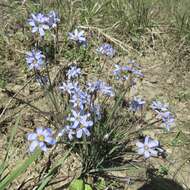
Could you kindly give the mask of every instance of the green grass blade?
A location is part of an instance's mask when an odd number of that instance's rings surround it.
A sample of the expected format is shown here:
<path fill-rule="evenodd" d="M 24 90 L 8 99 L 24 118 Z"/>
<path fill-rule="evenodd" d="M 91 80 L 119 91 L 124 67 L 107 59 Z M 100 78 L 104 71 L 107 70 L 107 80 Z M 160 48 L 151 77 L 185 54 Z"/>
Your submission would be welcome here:
<path fill-rule="evenodd" d="M 7 153 L 5 157 L 5 162 L 7 160 L 10 149 L 13 143 L 13 142 L 17 129 L 20 119 L 20 118 L 19 116 L 16 120 L 15 126 L 12 130 L 11 133 L 11 137 L 8 144 Z"/>
<path fill-rule="evenodd" d="M 43 190 L 49 182 L 50 180 L 51 182 L 51 180 L 53 176 L 54 175 L 51 175 L 47 176 L 44 180 L 43 178 L 43 182 L 41 184 L 36 190 Z"/>
<path fill-rule="evenodd" d="M 17 129 L 20 119 L 20 117 L 17 117 L 16 121 L 15 126 L 12 130 L 11 132 L 11 136 L 9 141 L 7 151 L 5 157 L 3 161 L 0 165 L 0 176 L 2 175 L 4 171 L 7 167 L 8 165 L 7 161 L 10 151 L 11 145 L 12 147 L 13 142 Z"/>
<path fill-rule="evenodd" d="M 35 189 L 38 190 L 43 190 L 51 180 L 57 170 L 57 168 L 61 166 L 61 164 L 62 166 L 65 160 L 66 160 L 70 153 L 72 149 L 72 148 L 66 152 L 65 156 L 58 161 L 49 171 L 45 177 L 43 178 L 41 184 Z"/>
<path fill-rule="evenodd" d="M 23 162 L 20 166 L 16 167 L 16 169 L 15 169 L 6 177 L 0 182 L 0 189 L 3 190 L 19 176 L 24 172 L 25 172 L 30 165 L 38 158 L 41 153 L 41 150 L 37 149 L 32 155 Z"/>

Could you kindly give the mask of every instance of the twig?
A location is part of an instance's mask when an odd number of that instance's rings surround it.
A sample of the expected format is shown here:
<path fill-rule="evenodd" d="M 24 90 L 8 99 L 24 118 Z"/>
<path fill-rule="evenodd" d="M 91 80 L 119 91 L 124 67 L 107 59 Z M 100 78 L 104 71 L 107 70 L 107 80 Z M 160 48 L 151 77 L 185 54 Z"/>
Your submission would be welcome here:
<path fill-rule="evenodd" d="M 0 119 L 1 118 L 7 109 L 9 105 L 10 105 L 13 100 L 20 92 L 22 90 L 30 83 L 32 79 L 30 79 L 23 87 L 19 89 L 17 93 L 16 92 L 5 106 L 3 110 L 0 115 Z"/>
<path fill-rule="evenodd" d="M 119 45 L 120 48 L 127 52 L 128 52 L 128 49 L 130 49 L 134 51 L 138 54 L 140 55 L 140 53 L 136 50 L 130 46 L 128 44 L 127 47 L 122 42 L 115 38 L 109 35 L 102 31 L 104 30 L 97 27 L 89 26 L 79 26 L 79 28 L 86 29 L 95 30 L 99 33 L 101 34 L 114 43 L 118 45 Z"/>

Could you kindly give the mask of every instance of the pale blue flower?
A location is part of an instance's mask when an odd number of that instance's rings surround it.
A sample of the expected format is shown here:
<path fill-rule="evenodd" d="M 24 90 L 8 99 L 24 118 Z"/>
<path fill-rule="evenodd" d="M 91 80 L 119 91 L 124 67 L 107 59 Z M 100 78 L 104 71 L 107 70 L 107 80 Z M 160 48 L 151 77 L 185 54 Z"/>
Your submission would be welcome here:
<path fill-rule="evenodd" d="M 116 52 L 114 48 L 112 47 L 113 46 L 107 43 L 105 43 L 101 45 L 101 46 L 96 49 L 97 52 L 112 58 L 115 54 Z"/>
<path fill-rule="evenodd" d="M 29 24 L 32 28 L 32 33 L 39 33 L 42 38 L 45 34 L 45 30 L 48 30 L 49 28 L 48 24 L 47 24 L 49 20 L 50 19 L 46 16 L 40 13 L 36 14 L 32 14 L 30 19 L 28 19 L 28 22 Z"/>
<path fill-rule="evenodd" d="M 168 131 L 169 131 L 171 126 L 174 124 L 175 120 L 173 115 L 168 111 L 166 112 L 156 112 L 158 113 L 158 117 L 161 118 L 163 123 Z"/>
<path fill-rule="evenodd" d="M 113 97 L 115 94 L 112 87 L 109 86 L 104 82 L 100 80 L 98 80 L 94 82 L 90 82 L 86 85 L 88 85 L 87 90 L 91 93 L 97 92 L 101 92 L 103 94 L 108 96 Z"/>
<path fill-rule="evenodd" d="M 79 107 L 77 108 L 80 108 L 80 110 L 83 110 L 85 105 L 85 104 L 89 104 L 90 100 L 90 95 L 89 95 L 85 92 L 81 90 L 79 90 L 74 93 L 73 94 L 71 97 L 70 102 L 71 102 L 73 107 L 75 108 Z"/>
<path fill-rule="evenodd" d="M 41 51 L 37 50 L 33 50 L 31 51 L 26 53 L 26 61 L 28 65 L 29 69 L 29 70 L 34 69 L 38 70 L 41 69 L 42 65 L 43 67 L 44 61 L 45 56 L 43 55 Z"/>
<path fill-rule="evenodd" d="M 67 81 L 67 83 L 62 83 L 62 87 L 61 85 L 59 88 L 61 91 L 66 92 L 70 95 L 70 99 L 69 101 L 75 109 L 76 108 L 80 108 L 82 110 L 84 107 L 86 103 L 87 105 L 90 101 L 90 95 L 88 95 L 85 91 L 81 90 L 78 84 L 78 82 L 71 82 Z"/>
<path fill-rule="evenodd" d="M 164 104 L 159 101 L 155 100 L 157 101 L 153 101 L 150 107 L 155 111 L 164 112 L 168 111 L 168 104 Z"/>
<path fill-rule="evenodd" d="M 90 117 L 90 113 L 86 113 L 86 114 L 83 113 L 78 111 L 72 110 L 72 117 L 68 117 L 68 120 L 72 122 L 73 122 L 72 127 L 72 128 L 76 128 L 80 126 L 81 125 L 86 126 L 84 127 L 89 127 L 93 125 L 93 122 L 89 120 L 89 121 L 86 120 Z"/>
<path fill-rule="evenodd" d="M 64 137 L 62 136 L 67 135 L 69 139 L 69 140 L 73 140 L 74 137 L 72 137 L 76 134 L 75 131 L 70 127 L 72 126 L 67 125 L 61 130 L 60 131 L 58 134 L 58 137 Z"/>
<path fill-rule="evenodd" d="M 59 20 L 57 13 L 54 11 L 50 11 L 47 16 L 48 18 L 48 24 L 50 28 L 54 28 L 58 26 L 56 25 L 60 22 L 60 18 Z"/>
<path fill-rule="evenodd" d="M 112 87 L 107 85 L 106 83 L 102 82 L 100 86 L 100 90 L 99 91 L 103 94 L 107 96 L 113 97 L 114 95 L 115 97 L 115 94 Z"/>
<path fill-rule="evenodd" d="M 75 41 L 76 42 L 80 44 L 86 44 L 86 39 L 84 35 L 84 31 L 82 31 L 84 30 L 80 31 L 77 29 L 76 28 L 73 32 L 69 32 L 68 35 L 69 40 Z"/>
<path fill-rule="evenodd" d="M 66 81 L 68 82 L 64 82 L 63 81 L 62 86 L 59 87 L 60 90 L 64 92 L 66 92 L 71 95 L 75 94 L 76 92 L 80 91 L 80 86 L 79 88 L 78 82 L 74 82 Z"/>
<path fill-rule="evenodd" d="M 141 71 L 129 66 L 121 66 L 117 64 L 115 64 L 115 71 L 114 69 L 113 73 L 116 77 L 117 81 L 118 79 L 127 80 L 128 80 L 129 73 L 130 74 L 136 75 L 140 77 L 144 77 L 144 76 L 141 72 Z"/>
<path fill-rule="evenodd" d="M 36 131 L 36 133 L 29 133 L 27 137 L 28 141 L 31 141 L 31 146 L 30 144 L 29 150 L 30 152 L 34 152 L 34 150 L 38 147 L 43 151 L 47 151 L 47 144 L 51 145 L 55 145 L 56 144 L 56 140 L 53 138 L 53 134 L 51 129 L 49 128 L 44 129 L 42 128 L 37 128 Z"/>
<path fill-rule="evenodd" d="M 129 72 L 128 74 L 129 68 L 128 66 L 121 66 L 117 64 L 115 64 L 115 71 L 114 69 L 113 73 L 116 77 L 117 81 L 118 79 L 127 80 L 128 80 L 128 76 Z"/>
<path fill-rule="evenodd" d="M 88 82 L 87 86 L 87 90 L 91 93 L 93 93 L 100 90 L 101 89 L 102 81 L 100 80 L 98 80 L 94 82 Z"/>
<path fill-rule="evenodd" d="M 75 78 L 77 78 L 81 73 L 81 69 L 76 67 L 77 66 L 74 66 L 70 67 L 70 68 L 67 73 L 68 74 L 66 74 L 69 80 Z"/>
<path fill-rule="evenodd" d="M 80 139 L 82 136 L 88 136 L 86 137 L 90 136 L 90 133 L 88 127 L 83 125 L 79 125 L 81 126 L 77 128 L 76 131 L 76 137 Z"/>
<path fill-rule="evenodd" d="M 84 114 L 84 113 L 73 110 L 72 111 L 72 116 L 67 118 L 71 123 L 71 127 L 70 128 L 74 130 L 76 132 L 76 136 L 77 138 L 81 138 L 83 136 L 90 136 L 89 128 L 92 127 L 93 123 L 91 120 L 88 120 L 89 116 L 90 118 L 90 113 L 88 113 Z"/>
<path fill-rule="evenodd" d="M 130 105 L 130 109 L 135 112 L 141 110 L 142 110 L 143 107 L 145 103 L 145 101 L 140 98 L 136 97 L 133 97 L 135 98 L 131 101 Z"/>
<path fill-rule="evenodd" d="M 144 143 L 140 142 L 140 141 L 136 143 L 136 145 L 138 149 L 137 151 L 139 155 L 144 155 L 145 160 L 146 159 L 152 156 L 155 157 L 159 156 L 158 155 L 158 151 L 155 149 L 159 146 L 159 142 L 156 140 L 151 139 L 150 137 L 146 136 L 144 140 Z"/>
<path fill-rule="evenodd" d="M 164 104 L 159 101 L 153 101 L 150 107 L 157 113 L 157 118 L 160 118 L 162 120 L 163 126 L 164 124 L 166 128 L 169 132 L 171 126 L 175 123 L 175 121 L 174 117 L 171 113 L 171 112 L 168 111 L 169 107 L 168 104 Z"/>
<path fill-rule="evenodd" d="M 142 72 L 138 69 L 136 69 L 140 67 L 139 64 L 137 64 L 135 60 L 129 60 L 128 63 L 129 64 L 131 65 L 131 72 L 135 75 L 137 75 L 141 77 L 144 77 L 144 73 L 143 75 Z"/>

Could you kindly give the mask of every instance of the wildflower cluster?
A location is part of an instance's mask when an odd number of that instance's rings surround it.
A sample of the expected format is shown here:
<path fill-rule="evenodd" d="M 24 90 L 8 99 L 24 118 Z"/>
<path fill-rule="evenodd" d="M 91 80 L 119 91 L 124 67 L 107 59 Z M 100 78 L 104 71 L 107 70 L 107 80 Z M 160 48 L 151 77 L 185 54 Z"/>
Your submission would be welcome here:
<path fill-rule="evenodd" d="M 97 123 L 102 121 L 105 116 L 102 109 L 103 106 L 101 101 L 102 97 L 110 98 L 110 102 L 114 102 L 116 99 L 116 91 L 104 81 L 100 79 L 92 81 L 85 80 L 80 80 L 83 75 L 82 69 L 76 65 L 72 65 L 67 69 L 64 81 L 60 85 L 56 87 L 61 95 L 67 100 L 66 104 L 68 108 L 67 112 L 63 114 L 64 118 L 61 127 L 54 133 L 50 128 L 37 128 L 35 133 L 29 133 L 27 139 L 32 142 L 28 151 L 33 152 L 37 146 L 43 151 L 47 151 L 47 145 L 55 145 L 58 140 L 65 139 L 68 141 L 79 141 L 87 139 L 92 133 Z M 57 27 L 60 20 L 54 11 L 51 11 L 47 14 L 38 13 L 36 14 L 32 14 L 28 22 L 32 29 L 32 33 L 37 33 L 42 37 L 45 35 L 46 31 Z M 127 81 L 132 82 L 132 86 L 136 84 L 136 79 L 143 79 L 144 75 L 141 71 L 140 66 L 133 60 L 129 60 L 128 64 L 124 66 L 123 65 L 115 64 L 112 73 L 115 79 L 122 82 Z M 40 70 L 43 66 L 47 66 L 45 58 L 42 51 L 35 48 L 26 53 L 26 60 L 29 70 L 34 70 L 36 75 L 36 79 L 42 87 L 48 84 L 50 79 L 41 75 Z M 152 139 L 151 137 L 145 136 L 143 141 L 139 141 L 136 143 L 137 149 L 137 153 L 144 156 L 146 159 L 152 156 L 157 157 L 162 150 L 159 141 Z M 163 104 L 158 101 L 152 101 L 151 107 L 156 114 L 156 119 L 160 119 L 165 126 L 168 131 L 174 122 L 174 118 L 168 109 L 168 105 Z M 77 29 L 68 33 L 68 40 L 74 42 L 77 48 L 81 45 L 85 47 L 87 46 L 87 39 L 84 32 Z M 142 111 L 146 102 L 146 101 L 135 95 L 129 103 L 128 110 L 133 112 L 133 116 L 137 112 Z M 114 58 L 116 51 L 111 44 L 105 43 L 96 48 L 97 53 L 101 54 L 110 58 Z"/>
<path fill-rule="evenodd" d="M 41 14 L 43 13 L 31 14 L 31 18 L 29 20 L 28 18 L 28 23 L 32 28 L 32 33 L 39 33 L 39 34 L 42 38 L 45 34 L 45 30 L 51 30 L 49 29 L 57 27 L 57 25 L 60 21 L 60 20 L 57 15 L 54 11 L 50 11 L 47 15 Z"/>
<path fill-rule="evenodd" d="M 31 27 L 32 29 L 31 33 L 38 33 L 41 37 L 45 36 L 46 31 L 56 27 L 60 21 L 57 14 L 53 11 L 51 11 L 47 14 L 38 13 L 36 14 L 31 14 L 31 18 L 28 19 L 28 23 Z M 41 68 L 46 65 L 45 60 L 45 56 L 42 51 L 38 50 L 37 48 L 33 48 L 30 52 L 26 52 L 26 61 L 29 70 L 34 70 L 35 74 L 35 78 L 38 83 L 42 86 L 48 85 L 49 81 L 49 80 L 47 76 L 43 76 L 40 72 Z M 52 129 L 48 128 L 37 128 L 35 133 L 29 133 L 27 137 L 28 140 L 32 142 L 29 148 L 29 151 L 32 152 L 38 147 L 43 151 L 47 151 L 47 145 L 55 145 L 56 143 L 56 139 L 54 136 Z"/>
<path fill-rule="evenodd" d="M 171 127 L 174 123 L 175 121 L 174 117 L 170 111 L 168 110 L 169 108 L 167 104 L 163 104 L 159 101 L 155 100 L 157 101 L 153 101 L 150 107 L 151 107 L 156 114 L 156 118 L 161 119 L 162 123 L 168 131 L 169 131 Z M 134 97 L 132 101 L 130 103 L 130 110 L 134 112 L 136 112 L 142 110 L 146 102 L 140 98 L 138 97 Z"/>
<path fill-rule="evenodd" d="M 164 151 L 160 146 L 160 145 L 159 141 L 153 139 L 147 136 L 144 138 L 144 142 L 139 141 L 136 143 L 138 155 L 144 155 L 145 160 L 146 159 L 152 156 L 155 157 L 164 152 Z M 154 110 L 157 115 L 156 118 L 161 119 L 162 123 L 166 128 L 169 132 L 171 125 L 175 124 L 174 123 L 174 118 L 172 114 L 168 111 L 168 107 L 170 107 L 166 104 L 163 104 L 159 101 L 155 100 L 157 101 L 153 101 L 150 107 Z M 142 110 L 143 106 L 145 103 L 145 101 L 140 99 L 141 98 L 134 97 L 134 98 L 131 102 L 130 109 L 135 112 L 141 110 Z"/>
<path fill-rule="evenodd" d="M 87 82 L 87 84 L 82 88 L 79 83 L 80 82 L 76 81 L 81 73 L 81 69 L 76 67 L 77 66 L 71 66 L 66 74 L 67 78 L 67 81 L 62 83 L 62 84 L 59 88 L 63 93 L 64 94 L 69 96 L 69 100 L 71 111 L 68 117 L 67 118 L 68 125 L 62 129 L 60 133 L 59 132 L 59 136 L 62 136 L 66 134 L 70 140 L 73 140 L 74 136 L 79 139 L 83 137 L 90 136 L 90 133 L 91 129 L 95 123 L 97 121 L 101 119 L 101 107 L 99 104 L 95 103 L 95 97 L 99 91 L 102 95 L 111 96 L 109 97 L 114 96 L 114 93 L 111 87 L 106 84 L 105 82 L 98 80 L 94 82 Z"/>

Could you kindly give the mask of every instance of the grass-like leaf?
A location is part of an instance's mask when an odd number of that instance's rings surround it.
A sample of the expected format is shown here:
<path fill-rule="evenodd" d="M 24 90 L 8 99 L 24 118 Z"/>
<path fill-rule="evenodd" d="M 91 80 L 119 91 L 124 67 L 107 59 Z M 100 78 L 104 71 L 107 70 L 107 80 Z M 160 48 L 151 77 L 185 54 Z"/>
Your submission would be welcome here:
<path fill-rule="evenodd" d="M 0 182 L 0 189 L 3 190 L 18 177 L 27 170 L 28 167 L 38 158 L 41 153 L 41 150 L 37 149 L 33 154 L 22 163 L 18 166 L 6 177 Z"/>
<path fill-rule="evenodd" d="M 55 175 L 58 168 L 59 167 L 63 165 L 65 160 L 66 160 L 69 155 L 69 154 L 71 151 L 71 149 L 66 152 L 64 157 L 63 157 L 59 160 L 58 161 L 48 172 L 46 176 L 42 179 L 42 181 L 38 187 L 37 186 L 36 190 L 43 190 L 48 184 L 51 180 L 54 175 Z"/>
<path fill-rule="evenodd" d="M 3 161 L 0 165 L 0 176 L 1 176 L 7 167 L 8 165 L 8 160 L 10 152 L 11 144 L 12 146 L 13 142 L 17 129 L 20 119 L 20 117 L 17 117 L 15 125 L 16 126 L 12 129 L 11 134 L 10 141 L 9 139 L 7 150 L 5 157 Z"/>

